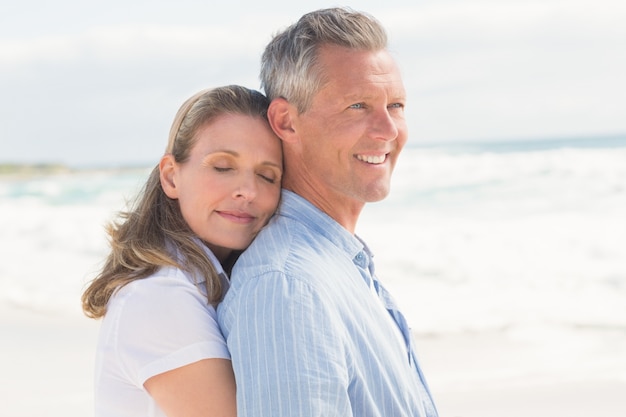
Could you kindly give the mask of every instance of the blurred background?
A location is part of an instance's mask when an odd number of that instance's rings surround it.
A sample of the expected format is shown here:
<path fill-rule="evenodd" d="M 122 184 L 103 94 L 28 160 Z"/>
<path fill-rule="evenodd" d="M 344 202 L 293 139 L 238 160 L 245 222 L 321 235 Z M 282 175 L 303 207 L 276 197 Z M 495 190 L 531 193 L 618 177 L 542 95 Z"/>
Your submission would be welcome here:
<path fill-rule="evenodd" d="M 376 16 L 388 30 L 391 50 L 402 68 L 408 96 L 407 117 L 411 136 L 394 175 L 391 196 L 365 209 L 357 231 L 375 251 L 378 272 L 404 308 L 415 332 L 424 367 L 443 416 L 571 416 L 596 414 L 601 403 L 603 416 L 621 416 L 626 407 L 626 215 L 626 3 L 618 0 L 574 1 L 404 1 L 388 4 L 361 0 L 345 4 Z M 97 324 L 81 316 L 79 298 L 85 283 L 95 275 L 108 251 L 104 227 L 133 198 L 162 154 L 173 115 L 188 96 L 203 88 L 234 83 L 258 89 L 259 56 L 272 35 L 312 9 L 341 5 L 323 0 L 311 5 L 285 1 L 118 1 L 99 2 L 27 0 L 0 4 L 0 329 L 5 336 L 0 387 L 6 391 L 6 416 L 83 416 L 91 410 L 91 371 Z M 36 408 L 30 399 L 34 392 L 43 399 Z"/>
<path fill-rule="evenodd" d="M 153 162 L 161 153 L 171 119 L 181 102 L 198 89 L 235 82 L 258 89 L 259 54 L 272 35 L 312 9 L 343 4 L 321 0 L 312 5 L 283 0 L 210 2 L 193 0 L 169 1 L 132 1 L 27 0 L 19 2 L 2 2 L 0 17 L 0 138 L 2 145 L 0 162 L 55 162 L 74 166 L 113 165 Z M 413 143 L 470 140 L 538 139 L 623 134 L 626 130 L 624 111 L 626 55 L 622 53 L 626 47 L 625 4 L 620 0 L 580 1 L 544 0 L 540 1 L 398 0 L 391 4 L 362 0 L 344 4 L 375 15 L 389 31 L 390 47 L 402 66 L 409 99 L 407 110 Z"/>

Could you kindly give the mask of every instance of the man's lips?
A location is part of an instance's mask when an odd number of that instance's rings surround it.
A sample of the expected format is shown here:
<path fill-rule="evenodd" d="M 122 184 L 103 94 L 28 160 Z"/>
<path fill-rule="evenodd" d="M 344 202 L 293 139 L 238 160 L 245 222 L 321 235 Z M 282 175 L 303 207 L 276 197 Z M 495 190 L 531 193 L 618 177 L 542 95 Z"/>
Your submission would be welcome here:
<path fill-rule="evenodd" d="M 357 159 L 363 162 L 365 162 L 369 164 L 376 165 L 381 164 L 385 162 L 389 154 L 388 153 L 386 154 L 369 155 L 365 155 L 357 154 L 356 157 Z"/>

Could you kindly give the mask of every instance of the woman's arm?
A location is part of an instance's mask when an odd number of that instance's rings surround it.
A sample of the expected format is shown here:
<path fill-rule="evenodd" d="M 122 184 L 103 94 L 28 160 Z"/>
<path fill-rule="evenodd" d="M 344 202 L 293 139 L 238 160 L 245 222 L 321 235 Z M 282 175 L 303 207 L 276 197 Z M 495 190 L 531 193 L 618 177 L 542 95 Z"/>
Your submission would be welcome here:
<path fill-rule="evenodd" d="M 168 417 L 236 417 L 236 389 L 234 377 L 230 359 L 205 359 L 197 362 L 156 375 L 145 381 L 144 386 L 158 405 Z"/>

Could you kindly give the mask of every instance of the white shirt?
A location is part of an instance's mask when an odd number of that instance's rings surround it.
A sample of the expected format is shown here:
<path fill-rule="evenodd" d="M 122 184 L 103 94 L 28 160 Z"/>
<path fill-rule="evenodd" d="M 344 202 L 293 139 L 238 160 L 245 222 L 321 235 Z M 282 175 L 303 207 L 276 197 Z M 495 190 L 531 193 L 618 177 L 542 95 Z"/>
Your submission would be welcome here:
<path fill-rule="evenodd" d="M 203 359 L 214 358 L 230 359 L 226 344 L 218 326 L 215 308 L 209 304 L 205 295 L 204 282 L 196 285 L 190 276 L 175 268 L 167 267 L 144 279 L 134 281 L 121 288 L 109 301 L 107 312 L 101 326 L 96 358 L 95 383 L 95 417 L 141 417 L 165 416 L 142 385 L 151 377 Z M 225 278 L 221 266 L 209 252 L 218 271 Z"/>

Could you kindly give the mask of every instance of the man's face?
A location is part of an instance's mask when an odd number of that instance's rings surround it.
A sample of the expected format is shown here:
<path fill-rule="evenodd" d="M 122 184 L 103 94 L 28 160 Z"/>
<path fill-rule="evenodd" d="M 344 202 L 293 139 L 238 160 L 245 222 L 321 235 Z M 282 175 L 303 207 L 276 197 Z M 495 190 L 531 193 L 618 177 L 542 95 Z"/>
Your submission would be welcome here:
<path fill-rule="evenodd" d="M 407 140 L 408 133 L 404 115 L 405 91 L 399 70 L 393 59 L 387 51 L 356 51 L 336 46 L 323 46 L 319 52 L 319 62 L 326 82 L 313 98 L 310 108 L 297 117 L 294 127 L 301 141 L 301 168 L 307 177 L 311 187 L 326 206 L 327 213 L 335 205 L 345 205 L 360 208 L 367 202 L 380 201 L 389 193 L 391 175 L 400 152 Z"/>

